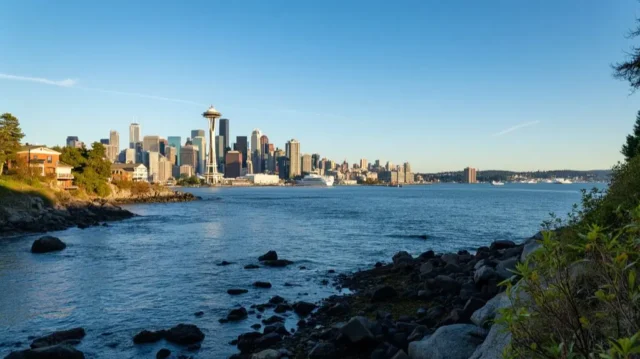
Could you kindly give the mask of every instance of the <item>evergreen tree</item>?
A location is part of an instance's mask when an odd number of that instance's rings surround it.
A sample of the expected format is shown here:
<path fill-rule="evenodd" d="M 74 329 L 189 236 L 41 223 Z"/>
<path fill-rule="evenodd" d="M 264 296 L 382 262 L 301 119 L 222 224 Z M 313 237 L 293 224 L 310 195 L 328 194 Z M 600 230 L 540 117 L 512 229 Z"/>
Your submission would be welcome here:
<path fill-rule="evenodd" d="M 20 149 L 20 142 L 24 136 L 20 127 L 18 119 L 9 113 L 0 114 L 0 175 L 2 174 L 6 161 L 16 160 L 16 154 Z"/>
<path fill-rule="evenodd" d="M 636 117 L 636 121 L 634 126 L 633 133 L 628 135 L 626 139 L 626 143 L 622 147 L 621 153 L 624 155 L 626 160 L 628 161 L 632 158 L 640 154 L 640 112 L 639 110 Z"/>

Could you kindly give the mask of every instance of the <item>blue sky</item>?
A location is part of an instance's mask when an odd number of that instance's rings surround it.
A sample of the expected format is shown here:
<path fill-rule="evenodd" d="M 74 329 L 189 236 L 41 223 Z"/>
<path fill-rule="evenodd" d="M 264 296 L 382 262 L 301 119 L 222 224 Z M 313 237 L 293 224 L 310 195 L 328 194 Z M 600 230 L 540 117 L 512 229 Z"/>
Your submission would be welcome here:
<path fill-rule="evenodd" d="M 640 108 L 639 94 L 632 95 L 626 83 L 612 79 L 610 64 L 622 60 L 634 41 L 624 37 L 640 13 L 640 4 L 634 0 L 500 1 L 201 1 L 174 2 L 150 1 L 0 1 L 0 112 L 11 112 L 20 119 L 28 142 L 51 145 L 63 144 L 67 135 L 78 135 L 85 143 L 108 137 L 110 128 L 121 132 L 121 143 L 128 142 L 128 124 L 134 119 L 141 124 L 143 135 L 189 136 L 190 130 L 207 126 L 200 114 L 212 103 L 230 120 L 231 136 L 248 135 L 258 127 L 280 148 L 290 137 L 300 140 L 302 153 L 317 153 L 337 161 L 354 162 L 361 158 L 411 162 L 414 169 L 424 172 L 457 170 L 469 165 L 483 169 L 527 170 L 569 168 L 578 169 L 608 168 L 620 159 L 619 149 Z"/>

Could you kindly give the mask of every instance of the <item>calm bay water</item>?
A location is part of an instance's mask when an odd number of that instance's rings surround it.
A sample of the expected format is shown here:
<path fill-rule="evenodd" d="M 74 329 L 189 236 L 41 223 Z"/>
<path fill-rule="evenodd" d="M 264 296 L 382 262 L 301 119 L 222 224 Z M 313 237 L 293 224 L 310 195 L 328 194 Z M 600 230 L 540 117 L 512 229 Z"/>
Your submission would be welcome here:
<path fill-rule="evenodd" d="M 54 233 L 69 245 L 63 252 L 35 256 L 29 252 L 32 241 L 40 236 L 27 236 L 0 240 L 0 357 L 30 344 L 26 337 L 43 335 L 52 331 L 82 326 L 88 334 L 78 347 L 89 358 L 150 358 L 160 348 L 168 346 L 175 354 L 185 350 L 162 342 L 152 345 L 133 345 L 131 337 L 141 330 L 168 328 L 179 323 L 194 323 L 207 334 L 200 350 L 189 354 L 199 358 L 223 358 L 235 352 L 235 347 L 226 344 L 260 320 L 252 316 L 240 323 L 218 324 L 233 306 L 266 303 L 271 296 L 280 295 L 292 302 L 298 300 L 315 301 L 336 292 L 321 281 L 332 277 L 327 271 L 347 272 L 370 267 L 377 261 L 387 261 L 400 249 L 416 255 L 429 249 L 439 252 L 473 249 L 499 239 L 522 240 L 534 234 L 550 212 L 565 215 L 580 198 L 580 189 L 595 185 L 509 184 L 504 186 L 443 184 L 433 186 L 302 188 L 206 188 L 190 190 L 205 200 L 188 203 L 135 205 L 127 207 L 141 217 L 83 230 L 76 228 Z M 257 263 L 258 256 L 273 248 L 282 257 L 296 262 L 288 268 L 243 269 L 245 264 Z M 250 284 L 257 280 L 271 281 L 273 289 L 253 289 Z M 234 297 L 227 295 L 227 288 L 248 288 L 249 294 Z M 287 325 L 292 327 L 298 319 L 291 313 Z M 216 266 L 222 259 L 236 263 L 228 266 Z M 198 319 L 193 315 L 201 310 L 206 314 Z"/>

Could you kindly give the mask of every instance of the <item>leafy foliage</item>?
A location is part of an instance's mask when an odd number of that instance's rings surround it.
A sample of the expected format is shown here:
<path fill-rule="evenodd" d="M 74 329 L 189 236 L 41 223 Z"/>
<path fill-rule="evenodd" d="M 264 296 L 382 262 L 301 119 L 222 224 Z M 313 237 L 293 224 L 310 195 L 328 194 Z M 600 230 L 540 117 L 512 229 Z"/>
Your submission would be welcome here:
<path fill-rule="evenodd" d="M 190 177 L 185 177 L 181 178 L 177 181 L 177 185 L 184 186 L 196 185 L 200 185 L 202 183 L 201 182 L 197 176 L 192 176 Z"/>
<path fill-rule="evenodd" d="M 633 133 L 628 135 L 626 139 L 626 143 L 622 147 L 621 153 L 624 155 L 626 160 L 628 161 L 639 154 L 640 154 L 640 112 L 639 110 L 636 116 L 636 121 L 634 126 Z"/>
<path fill-rule="evenodd" d="M 614 77 L 624 81 L 628 81 L 631 87 L 634 91 L 640 87 L 640 47 L 633 47 L 627 61 L 615 64 L 613 67 L 614 71 Z M 629 37 L 632 38 L 640 36 L 640 19 L 637 19 L 638 27 L 634 31 L 630 32 Z"/>
<path fill-rule="evenodd" d="M 72 166 L 76 180 L 76 184 L 82 188 L 88 193 L 97 195 L 101 197 L 108 196 L 110 191 L 107 181 L 111 173 L 111 164 L 106 158 L 106 150 L 103 144 L 98 142 L 94 142 L 91 149 L 81 148 L 65 147 L 61 149 L 61 161 Z"/>
<path fill-rule="evenodd" d="M 18 119 L 9 113 L 0 114 L 0 175 L 2 174 L 4 165 L 7 161 L 16 160 L 16 154 L 20 149 L 20 142 L 24 136 L 20 127 Z"/>

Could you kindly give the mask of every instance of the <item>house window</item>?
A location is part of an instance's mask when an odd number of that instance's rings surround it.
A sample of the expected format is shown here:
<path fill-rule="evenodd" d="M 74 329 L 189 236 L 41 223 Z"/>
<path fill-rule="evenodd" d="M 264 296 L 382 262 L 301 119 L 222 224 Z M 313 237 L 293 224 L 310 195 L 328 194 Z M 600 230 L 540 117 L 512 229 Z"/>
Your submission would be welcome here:
<path fill-rule="evenodd" d="M 47 156 L 47 161 L 48 163 L 52 163 L 52 156 Z"/>

